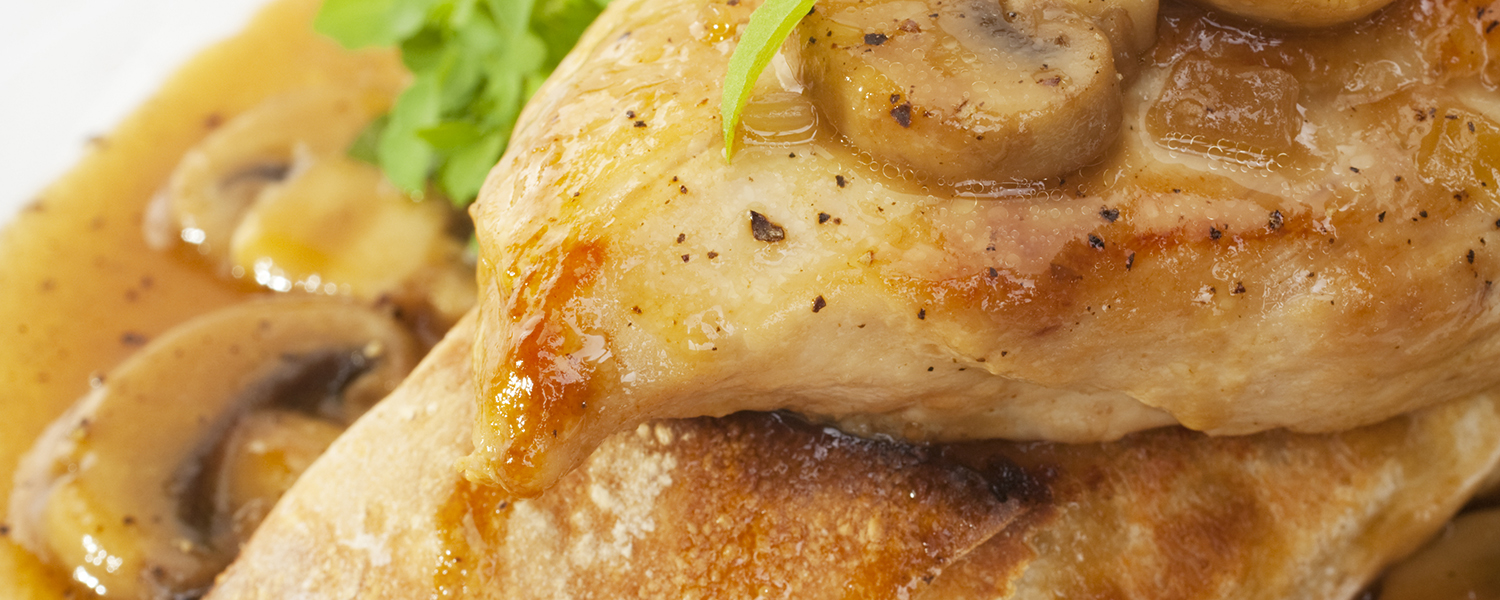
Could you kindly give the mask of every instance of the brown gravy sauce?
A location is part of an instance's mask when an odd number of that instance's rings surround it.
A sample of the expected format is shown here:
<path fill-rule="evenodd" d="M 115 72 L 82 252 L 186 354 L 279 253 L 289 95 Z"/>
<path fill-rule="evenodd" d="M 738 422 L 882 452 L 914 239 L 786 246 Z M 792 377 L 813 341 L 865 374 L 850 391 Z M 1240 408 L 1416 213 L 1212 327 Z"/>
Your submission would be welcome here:
<path fill-rule="evenodd" d="M 151 339 L 179 322 L 259 293 L 251 285 L 222 278 L 189 249 L 164 253 L 148 249 L 142 235 L 142 213 L 184 153 L 220 124 L 275 94 L 310 85 L 351 86 L 393 94 L 407 77 L 391 52 L 350 53 L 312 33 L 310 23 L 319 3 L 315 0 L 278 0 L 257 16 L 242 33 L 199 54 L 186 64 L 146 103 L 109 135 L 94 141 L 87 156 L 68 174 L 41 193 L 0 234 L 0 413 L 0 499 L 9 499 L 16 462 L 43 429 L 89 389 L 91 377 L 100 376 Z M 65 574 L 55 573 L 10 539 L 5 502 L 0 507 L 0 597 L 22 599 L 71 597 Z"/>

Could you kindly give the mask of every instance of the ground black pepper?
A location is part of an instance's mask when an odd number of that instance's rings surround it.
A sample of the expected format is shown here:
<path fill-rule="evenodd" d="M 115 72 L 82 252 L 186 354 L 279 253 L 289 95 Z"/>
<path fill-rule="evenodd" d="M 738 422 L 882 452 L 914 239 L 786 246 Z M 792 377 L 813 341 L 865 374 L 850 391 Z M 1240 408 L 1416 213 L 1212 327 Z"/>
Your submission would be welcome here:
<path fill-rule="evenodd" d="M 756 240 L 769 243 L 779 242 L 785 240 L 785 231 L 783 227 L 772 222 L 764 215 L 755 211 L 750 211 L 751 221 L 751 230 L 753 235 Z"/>
<path fill-rule="evenodd" d="M 890 114 L 902 128 L 909 128 L 911 124 L 912 107 L 910 103 L 904 103 L 890 110 Z"/>

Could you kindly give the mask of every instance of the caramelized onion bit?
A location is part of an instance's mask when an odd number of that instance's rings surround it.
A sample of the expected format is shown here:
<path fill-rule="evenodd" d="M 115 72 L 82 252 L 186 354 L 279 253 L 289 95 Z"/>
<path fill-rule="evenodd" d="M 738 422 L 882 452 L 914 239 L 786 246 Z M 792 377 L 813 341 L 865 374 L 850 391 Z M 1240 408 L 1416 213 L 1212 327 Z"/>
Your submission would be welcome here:
<path fill-rule="evenodd" d="M 104 382 L 48 428 L 20 463 L 10 504 L 14 537 L 40 557 L 62 568 L 98 595 L 137 598 L 170 598 L 201 591 L 237 553 L 245 525 L 214 509 L 241 509 L 285 485 L 284 478 L 248 459 L 244 443 L 224 447 L 221 440 L 232 429 L 242 438 L 255 421 L 243 421 L 253 410 L 274 407 L 305 415 L 296 425 L 315 434 L 302 441 L 281 443 L 286 466 L 303 466 L 332 436 L 394 388 L 415 363 L 417 350 L 406 331 L 388 317 L 369 309 L 332 300 L 283 299 L 238 305 L 187 322 L 163 336 L 111 372 Z M 255 466 L 255 471 L 223 473 L 238 464 Z M 218 499 L 209 492 L 217 487 L 229 490 Z"/>

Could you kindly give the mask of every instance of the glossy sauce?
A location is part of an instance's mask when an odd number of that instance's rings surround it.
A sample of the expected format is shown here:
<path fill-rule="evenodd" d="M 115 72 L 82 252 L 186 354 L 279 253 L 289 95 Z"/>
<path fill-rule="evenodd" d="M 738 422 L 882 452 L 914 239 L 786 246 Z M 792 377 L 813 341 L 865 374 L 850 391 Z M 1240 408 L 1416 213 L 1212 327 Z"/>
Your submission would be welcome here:
<path fill-rule="evenodd" d="M 88 156 L 66 176 L 45 190 L 0 235 L 0 409 L 5 417 L 0 426 L 0 499 L 9 499 L 16 459 L 30 447 L 39 432 L 89 389 L 91 378 L 97 378 L 145 343 L 180 321 L 247 298 L 256 292 L 252 286 L 217 276 L 207 262 L 188 250 L 161 252 L 148 249 L 142 233 L 142 213 L 185 151 L 219 125 L 270 96 L 294 88 L 324 83 L 393 92 L 406 78 L 392 54 L 384 52 L 351 54 L 311 34 L 310 21 L 318 3 L 312 0 L 283 0 L 264 10 L 243 33 L 200 54 L 181 69 L 150 101 L 109 135 L 95 141 Z M 59 598 L 72 593 L 63 575 L 53 573 L 8 538 L 0 539 L 0 598 Z"/>

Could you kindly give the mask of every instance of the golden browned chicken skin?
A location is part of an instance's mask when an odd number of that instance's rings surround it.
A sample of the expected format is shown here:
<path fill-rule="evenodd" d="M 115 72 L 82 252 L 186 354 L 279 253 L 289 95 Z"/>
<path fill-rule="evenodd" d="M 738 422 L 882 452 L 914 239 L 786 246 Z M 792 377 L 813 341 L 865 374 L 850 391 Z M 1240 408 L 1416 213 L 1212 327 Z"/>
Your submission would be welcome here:
<path fill-rule="evenodd" d="M 469 475 L 528 495 L 547 487 L 609 434 L 650 419 L 785 408 L 840 422 L 847 430 L 931 441 L 998 437 L 1086 442 L 1174 423 L 1217 434 L 1241 434 L 1281 427 L 1310 432 L 1346 429 L 1493 386 L 1496 330 L 1496 174 L 1500 167 L 1500 40 L 1485 2 L 1401 3 L 1351 26 L 1307 32 L 1264 28 L 1195 7 L 1163 6 L 1155 46 L 1139 54 L 1122 51 L 1136 30 L 1059 4 L 1008 14 L 989 31 L 1008 41 L 1060 26 L 1111 52 L 1120 85 L 1118 137 L 1081 169 L 1062 158 L 1022 179 L 937 175 L 896 159 L 921 148 L 858 146 L 926 119 L 975 128 L 902 83 L 902 72 L 863 79 L 803 68 L 845 31 L 800 29 L 761 79 L 747 109 L 738 154 L 727 164 L 717 135 L 719 86 L 736 33 L 757 4 L 684 0 L 614 4 L 534 102 L 474 211 L 482 253 L 480 334 L 475 348 L 480 414 Z M 932 1 L 932 15 L 882 20 L 840 2 L 819 5 L 817 18 L 872 33 L 843 43 L 923 47 L 913 36 L 955 35 L 943 20 L 966 5 Z M 842 132 L 831 125 L 849 96 L 814 90 L 872 83 L 889 124 Z M 1076 78 L 1047 76 L 1017 82 L 1020 87 L 1092 86 Z M 1039 110 L 1072 110 L 1067 103 L 1039 103 Z"/>

